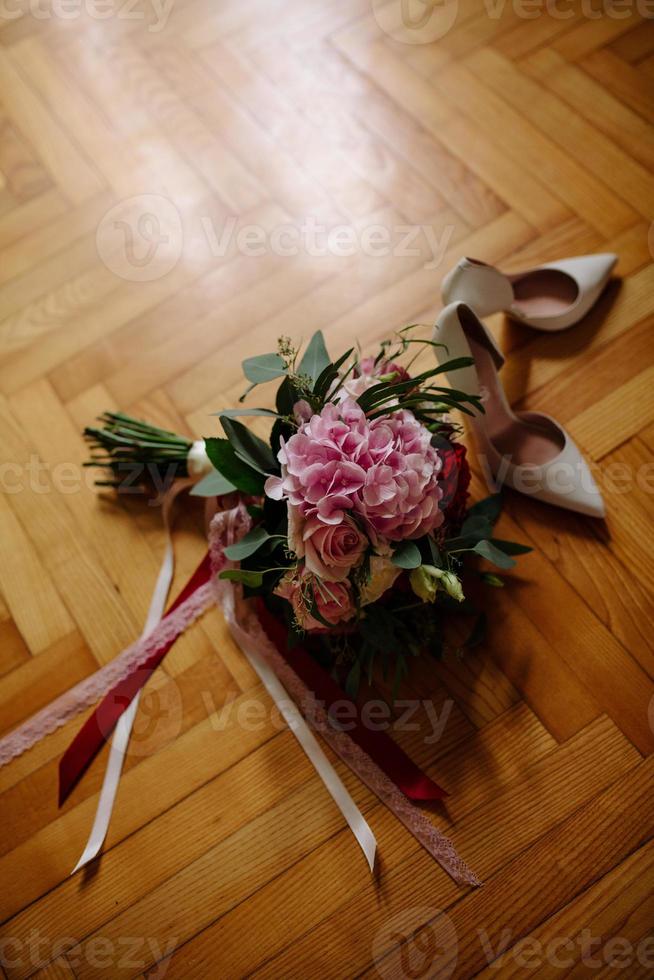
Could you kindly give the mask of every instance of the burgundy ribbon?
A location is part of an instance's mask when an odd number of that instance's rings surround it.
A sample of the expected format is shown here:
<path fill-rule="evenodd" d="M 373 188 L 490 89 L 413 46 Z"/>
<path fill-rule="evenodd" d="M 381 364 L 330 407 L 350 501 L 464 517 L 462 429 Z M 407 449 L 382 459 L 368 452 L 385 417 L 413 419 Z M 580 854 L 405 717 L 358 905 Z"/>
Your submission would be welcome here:
<path fill-rule="evenodd" d="M 283 623 L 269 612 L 262 599 L 257 600 L 257 615 L 266 633 L 295 672 L 320 701 L 324 702 L 327 712 L 335 702 L 347 701 L 353 706 L 348 721 L 348 734 L 374 761 L 411 801 L 439 800 L 449 794 L 421 770 L 391 737 L 384 732 L 371 729 L 362 723 L 358 706 L 347 698 L 343 691 L 330 676 L 303 647 L 299 645 L 289 649 L 287 644 L 288 632 Z"/>
<path fill-rule="evenodd" d="M 180 633 L 176 634 L 155 651 L 140 667 L 114 686 L 105 696 L 82 727 L 60 760 L 59 771 L 59 806 L 63 804 L 104 743 L 108 740 L 120 717 L 173 645 Z M 208 552 L 194 573 L 167 612 L 164 620 L 197 590 L 211 578 L 211 564 Z"/>
<path fill-rule="evenodd" d="M 178 637 L 178 632 L 160 647 L 138 668 L 114 686 L 105 696 L 84 724 L 62 757 L 59 767 L 59 806 L 63 804 L 79 780 L 113 731 L 120 717 L 166 655 Z M 370 729 L 362 723 L 358 707 L 351 701 L 353 711 L 352 728 L 347 734 L 366 752 L 409 799 L 415 801 L 438 800 L 448 795 L 446 791 L 431 780 L 386 733 Z M 344 692 L 302 647 L 287 648 L 287 631 L 284 625 L 268 611 L 260 599 L 257 611 L 264 629 L 277 648 L 305 684 L 328 709 L 336 702 L 345 700 Z M 207 554 L 167 612 L 164 620 L 211 577 L 211 561 Z"/>

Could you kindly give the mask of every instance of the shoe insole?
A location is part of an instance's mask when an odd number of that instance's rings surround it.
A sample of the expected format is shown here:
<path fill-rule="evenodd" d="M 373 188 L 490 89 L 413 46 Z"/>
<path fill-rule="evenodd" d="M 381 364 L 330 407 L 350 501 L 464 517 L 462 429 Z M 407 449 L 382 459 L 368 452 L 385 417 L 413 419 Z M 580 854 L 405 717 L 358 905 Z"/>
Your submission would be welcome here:
<path fill-rule="evenodd" d="M 485 414 L 478 423 L 485 426 L 489 438 L 500 454 L 508 456 L 513 465 L 542 465 L 556 458 L 563 449 L 564 441 L 560 430 L 545 418 L 538 424 L 526 420 L 515 415 L 506 402 L 491 355 L 486 348 L 472 337 L 467 337 L 475 360 L 481 386 L 486 395 L 483 399 Z"/>
<path fill-rule="evenodd" d="M 567 311 L 578 298 L 578 287 L 573 278 L 558 270 L 545 269 L 532 272 L 512 282 L 514 294 L 514 306 L 528 317 L 540 317 L 555 316 Z"/>

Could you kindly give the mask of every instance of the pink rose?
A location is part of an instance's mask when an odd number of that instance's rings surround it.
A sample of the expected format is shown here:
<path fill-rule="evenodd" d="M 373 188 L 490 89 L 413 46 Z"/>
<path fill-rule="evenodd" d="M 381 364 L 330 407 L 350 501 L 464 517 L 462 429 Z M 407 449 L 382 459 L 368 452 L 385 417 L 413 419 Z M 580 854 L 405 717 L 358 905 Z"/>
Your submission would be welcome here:
<path fill-rule="evenodd" d="M 308 631 L 323 631 L 327 629 L 324 623 L 312 615 L 310 610 L 314 604 L 317 612 L 324 621 L 334 626 L 352 619 L 356 612 L 349 583 L 345 582 L 322 583 L 305 568 L 293 570 L 286 574 L 275 590 L 275 594 L 290 602 L 299 626 Z"/>
<path fill-rule="evenodd" d="M 351 519 L 345 516 L 341 524 L 326 524 L 316 517 L 309 519 L 305 526 L 303 535 L 305 563 L 308 570 L 328 582 L 343 582 L 348 576 L 350 570 L 361 562 L 368 545 L 368 540 Z"/>
<path fill-rule="evenodd" d="M 393 382 L 407 380 L 411 377 L 405 367 L 396 363 L 396 362 L 384 359 L 376 363 L 374 358 L 368 357 L 362 360 L 360 364 L 360 375 L 374 378 L 377 384 L 379 377 L 384 376 L 394 375 Z"/>

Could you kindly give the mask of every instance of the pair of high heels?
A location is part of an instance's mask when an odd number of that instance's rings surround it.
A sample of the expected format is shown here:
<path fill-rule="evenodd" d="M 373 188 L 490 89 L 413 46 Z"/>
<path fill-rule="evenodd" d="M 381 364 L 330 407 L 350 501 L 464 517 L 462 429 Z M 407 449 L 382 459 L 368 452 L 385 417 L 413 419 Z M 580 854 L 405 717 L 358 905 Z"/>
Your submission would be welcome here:
<path fill-rule="evenodd" d="M 488 264 L 464 257 L 442 282 L 442 294 L 445 305 L 435 324 L 433 339 L 439 346 L 434 348 L 441 363 L 461 357 L 472 358 L 472 364 L 447 372 L 448 381 L 457 389 L 480 397 L 485 413 L 474 415 L 471 420 L 484 475 L 493 491 L 503 484 L 536 499 L 593 517 L 603 518 L 606 512 L 602 495 L 582 454 L 566 430 L 547 414 L 512 411 L 498 375 L 505 359 L 480 317 L 503 311 L 521 323 L 548 332 L 570 328 L 589 312 L 608 282 L 618 257 L 612 254 L 598 254 L 567 259 L 508 276 Z"/>

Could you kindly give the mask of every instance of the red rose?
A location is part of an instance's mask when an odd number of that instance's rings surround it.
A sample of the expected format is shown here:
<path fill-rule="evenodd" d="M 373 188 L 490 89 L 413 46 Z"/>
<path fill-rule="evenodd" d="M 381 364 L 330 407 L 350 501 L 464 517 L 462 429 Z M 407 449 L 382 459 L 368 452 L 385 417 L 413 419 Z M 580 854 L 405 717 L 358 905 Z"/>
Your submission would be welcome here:
<path fill-rule="evenodd" d="M 464 520 L 467 507 L 468 491 L 471 477 L 469 465 L 466 456 L 466 448 L 461 444 L 452 442 L 452 449 L 444 449 L 439 451 L 443 463 L 441 472 L 439 476 L 439 483 L 443 491 L 441 506 L 445 517 L 443 527 L 448 535 L 457 532 Z"/>

